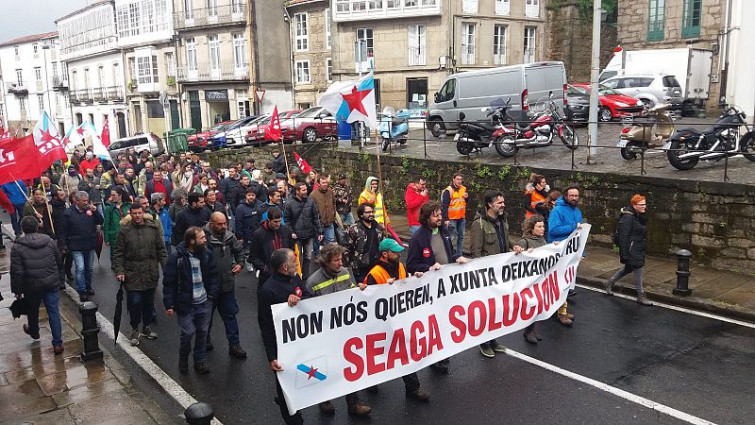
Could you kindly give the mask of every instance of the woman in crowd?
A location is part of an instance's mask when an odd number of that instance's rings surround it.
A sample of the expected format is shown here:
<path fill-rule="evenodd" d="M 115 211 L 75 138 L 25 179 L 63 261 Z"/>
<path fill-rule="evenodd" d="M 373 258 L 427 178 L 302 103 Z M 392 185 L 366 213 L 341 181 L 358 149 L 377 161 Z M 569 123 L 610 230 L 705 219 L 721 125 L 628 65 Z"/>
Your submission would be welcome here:
<path fill-rule="evenodd" d="M 545 232 L 545 220 L 543 216 L 539 215 L 533 215 L 525 220 L 523 227 L 523 233 L 522 238 L 515 244 L 520 246 L 525 250 L 531 252 L 535 249 L 546 245 Z M 540 322 L 536 321 L 531 324 L 525 329 L 524 334 L 525 339 L 530 343 L 535 344 L 543 339 L 540 332 Z"/>

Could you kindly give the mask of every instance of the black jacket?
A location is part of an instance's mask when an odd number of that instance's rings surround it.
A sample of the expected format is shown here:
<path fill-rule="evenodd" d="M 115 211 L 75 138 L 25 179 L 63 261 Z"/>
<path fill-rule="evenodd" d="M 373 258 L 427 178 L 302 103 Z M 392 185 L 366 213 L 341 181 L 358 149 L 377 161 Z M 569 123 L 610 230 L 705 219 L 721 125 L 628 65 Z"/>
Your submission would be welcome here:
<path fill-rule="evenodd" d="M 291 235 L 291 230 L 288 226 L 283 225 L 276 231 L 269 228 L 269 222 L 265 222 L 253 233 L 250 245 L 249 260 L 257 270 L 265 271 L 272 255 L 276 249 L 287 248 L 291 249 L 293 246 Z"/>
<path fill-rule="evenodd" d="M 213 204 L 205 204 L 202 210 L 202 222 L 207 223 L 210 218 L 212 213 L 217 212 L 221 212 L 225 215 L 225 206 L 217 201 Z"/>
<path fill-rule="evenodd" d="M 74 205 L 66 210 L 63 215 L 63 225 L 56 229 L 66 248 L 71 251 L 87 251 L 95 249 L 97 245 L 97 235 L 96 226 L 104 224 L 104 218 L 98 211 L 90 212 L 90 210 L 81 211 Z"/>
<path fill-rule="evenodd" d="M 256 199 L 252 205 L 245 202 L 239 204 L 236 210 L 235 218 L 236 236 L 248 243 L 251 239 L 254 232 L 259 228 L 260 222 L 261 210 L 263 203 Z"/>
<path fill-rule="evenodd" d="M 618 225 L 618 242 L 620 258 L 621 263 L 634 268 L 639 268 L 644 266 L 645 262 L 647 235 L 647 219 L 644 214 L 639 214 L 631 205 L 622 209 Z"/>
<path fill-rule="evenodd" d="M 65 202 L 54 199 L 50 201 L 52 220 L 53 218 L 53 224 L 57 234 L 55 238 L 59 240 L 59 244 L 61 243 L 60 238 L 61 232 L 61 228 L 64 224 L 64 218 L 63 216 L 67 208 Z"/>
<path fill-rule="evenodd" d="M 269 361 L 277 359 L 277 344 L 272 312 L 271 307 L 275 304 L 287 302 L 289 295 L 297 293 L 297 288 L 301 290 L 302 298 L 309 298 L 311 295 L 301 280 L 298 275 L 292 276 L 284 275 L 276 271 L 262 286 L 259 293 L 258 310 L 258 321 L 266 354 Z"/>
<path fill-rule="evenodd" d="M 231 203 L 233 194 L 232 192 L 237 188 L 241 186 L 240 179 L 233 179 L 229 177 L 220 181 L 220 190 L 224 197 L 227 203 Z"/>
<path fill-rule="evenodd" d="M 203 208 L 194 208 L 188 207 L 179 212 L 176 218 L 172 236 L 172 244 L 177 245 L 184 240 L 184 235 L 187 229 L 192 226 L 200 227 L 204 226 L 206 215 Z"/>
<path fill-rule="evenodd" d="M 316 205 L 313 200 L 308 197 L 303 200 L 293 196 L 285 205 L 284 214 L 284 218 L 286 223 L 291 226 L 292 232 L 296 234 L 298 239 L 303 240 L 314 238 L 322 234 L 323 230 L 321 225 L 319 212 Z"/>
<path fill-rule="evenodd" d="M 409 244 L 406 268 L 409 274 L 417 272 L 426 272 L 436 263 L 435 256 L 432 250 L 431 244 L 432 232 L 428 226 L 422 225 L 415 233 L 412 237 Z M 441 226 L 439 230 L 444 242 L 447 257 L 450 262 L 455 262 L 460 255 L 455 255 L 450 234 L 445 226 Z"/>
<path fill-rule="evenodd" d="M 190 258 L 184 242 L 181 242 L 168 257 L 163 276 L 163 303 L 166 309 L 173 309 L 179 314 L 187 314 L 193 302 L 193 284 Z M 216 299 L 220 291 L 216 262 L 210 250 L 206 249 L 199 255 L 203 284 L 209 300 Z"/>
<path fill-rule="evenodd" d="M 40 293 L 57 289 L 60 283 L 58 267 L 63 263 L 55 242 L 47 235 L 39 233 L 31 233 L 18 238 L 11 249 L 10 275 L 11 279 L 11 291 L 16 294 Z"/>
<path fill-rule="evenodd" d="M 272 162 L 272 168 L 275 173 L 279 173 L 286 174 L 286 168 L 284 155 L 281 153 L 278 157 L 273 159 Z"/>
<path fill-rule="evenodd" d="M 207 224 L 203 229 L 207 238 L 207 247 L 211 250 L 217 266 L 219 283 L 221 288 L 221 292 L 232 292 L 235 288 L 235 277 L 232 271 L 233 267 L 237 264 L 243 265 L 243 246 L 232 232 L 227 230 L 220 236 L 215 235 Z"/>

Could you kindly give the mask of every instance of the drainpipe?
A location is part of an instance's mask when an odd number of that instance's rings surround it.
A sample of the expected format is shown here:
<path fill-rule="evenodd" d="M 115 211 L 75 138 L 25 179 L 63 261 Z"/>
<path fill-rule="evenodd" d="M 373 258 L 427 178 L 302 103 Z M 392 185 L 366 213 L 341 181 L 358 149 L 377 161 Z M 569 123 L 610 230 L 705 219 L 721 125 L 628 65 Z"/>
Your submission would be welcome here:
<path fill-rule="evenodd" d="M 255 0 L 250 0 L 247 2 L 249 13 L 249 31 L 250 51 L 249 74 L 250 84 L 252 99 L 253 111 L 255 115 L 259 113 L 261 109 L 261 106 L 258 101 L 256 94 L 256 89 L 255 87 L 258 79 L 256 63 L 257 63 L 257 48 L 255 34 L 256 36 L 256 23 Z"/>
<path fill-rule="evenodd" d="M 729 56 L 731 24 L 732 6 L 732 0 L 727 0 L 726 5 L 727 9 L 722 40 L 725 40 L 725 47 L 723 52 L 724 58 L 724 65 L 721 74 L 721 81 L 719 97 L 719 103 L 724 103 L 727 95 L 728 85 Z"/>
<path fill-rule="evenodd" d="M 295 64 L 294 53 L 294 49 L 292 45 L 293 36 L 292 35 L 293 27 L 291 24 L 291 19 L 290 15 L 286 6 L 284 4 L 284 21 L 288 24 L 289 28 L 288 33 L 288 44 L 290 55 L 291 78 L 292 100 L 292 105 L 295 110 L 297 107 L 295 85 L 295 77 L 296 73 Z M 331 26 L 331 34 L 333 32 Z"/>

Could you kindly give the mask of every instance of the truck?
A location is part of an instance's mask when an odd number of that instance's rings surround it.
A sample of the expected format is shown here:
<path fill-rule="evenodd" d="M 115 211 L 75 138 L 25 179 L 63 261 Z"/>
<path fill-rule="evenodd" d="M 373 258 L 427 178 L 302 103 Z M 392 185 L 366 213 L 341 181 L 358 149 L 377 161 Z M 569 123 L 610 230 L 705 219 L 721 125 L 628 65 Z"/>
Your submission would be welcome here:
<path fill-rule="evenodd" d="M 483 121 L 488 120 L 482 110 L 490 106 L 492 102 L 497 100 L 510 101 L 512 116 L 523 116 L 531 109 L 547 107 L 550 101 L 554 101 L 559 108 L 563 108 L 565 104 L 567 85 L 564 63 L 559 61 L 547 61 L 505 66 L 457 73 L 448 76 L 434 97 L 434 103 L 430 106 L 426 121 L 427 127 L 435 137 L 455 131 L 458 127 L 458 121 L 462 112 L 466 121 Z"/>
<path fill-rule="evenodd" d="M 616 49 L 613 56 L 599 77 L 599 82 L 615 76 L 643 74 L 647 75 L 670 74 L 675 76 L 681 87 L 684 100 L 682 107 L 682 112 L 685 116 L 698 108 L 704 108 L 705 101 L 709 98 L 713 52 L 711 50 L 687 47 L 683 48 L 634 50 Z"/>

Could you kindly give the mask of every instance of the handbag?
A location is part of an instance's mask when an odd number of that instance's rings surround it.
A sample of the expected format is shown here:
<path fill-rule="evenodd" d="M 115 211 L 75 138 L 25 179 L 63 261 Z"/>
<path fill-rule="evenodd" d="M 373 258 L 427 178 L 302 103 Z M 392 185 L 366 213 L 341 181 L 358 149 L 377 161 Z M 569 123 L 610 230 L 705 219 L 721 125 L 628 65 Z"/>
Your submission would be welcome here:
<path fill-rule="evenodd" d="M 22 315 L 28 315 L 28 305 L 25 298 L 21 298 L 13 301 L 10 307 L 11 312 L 14 319 L 18 318 Z"/>

